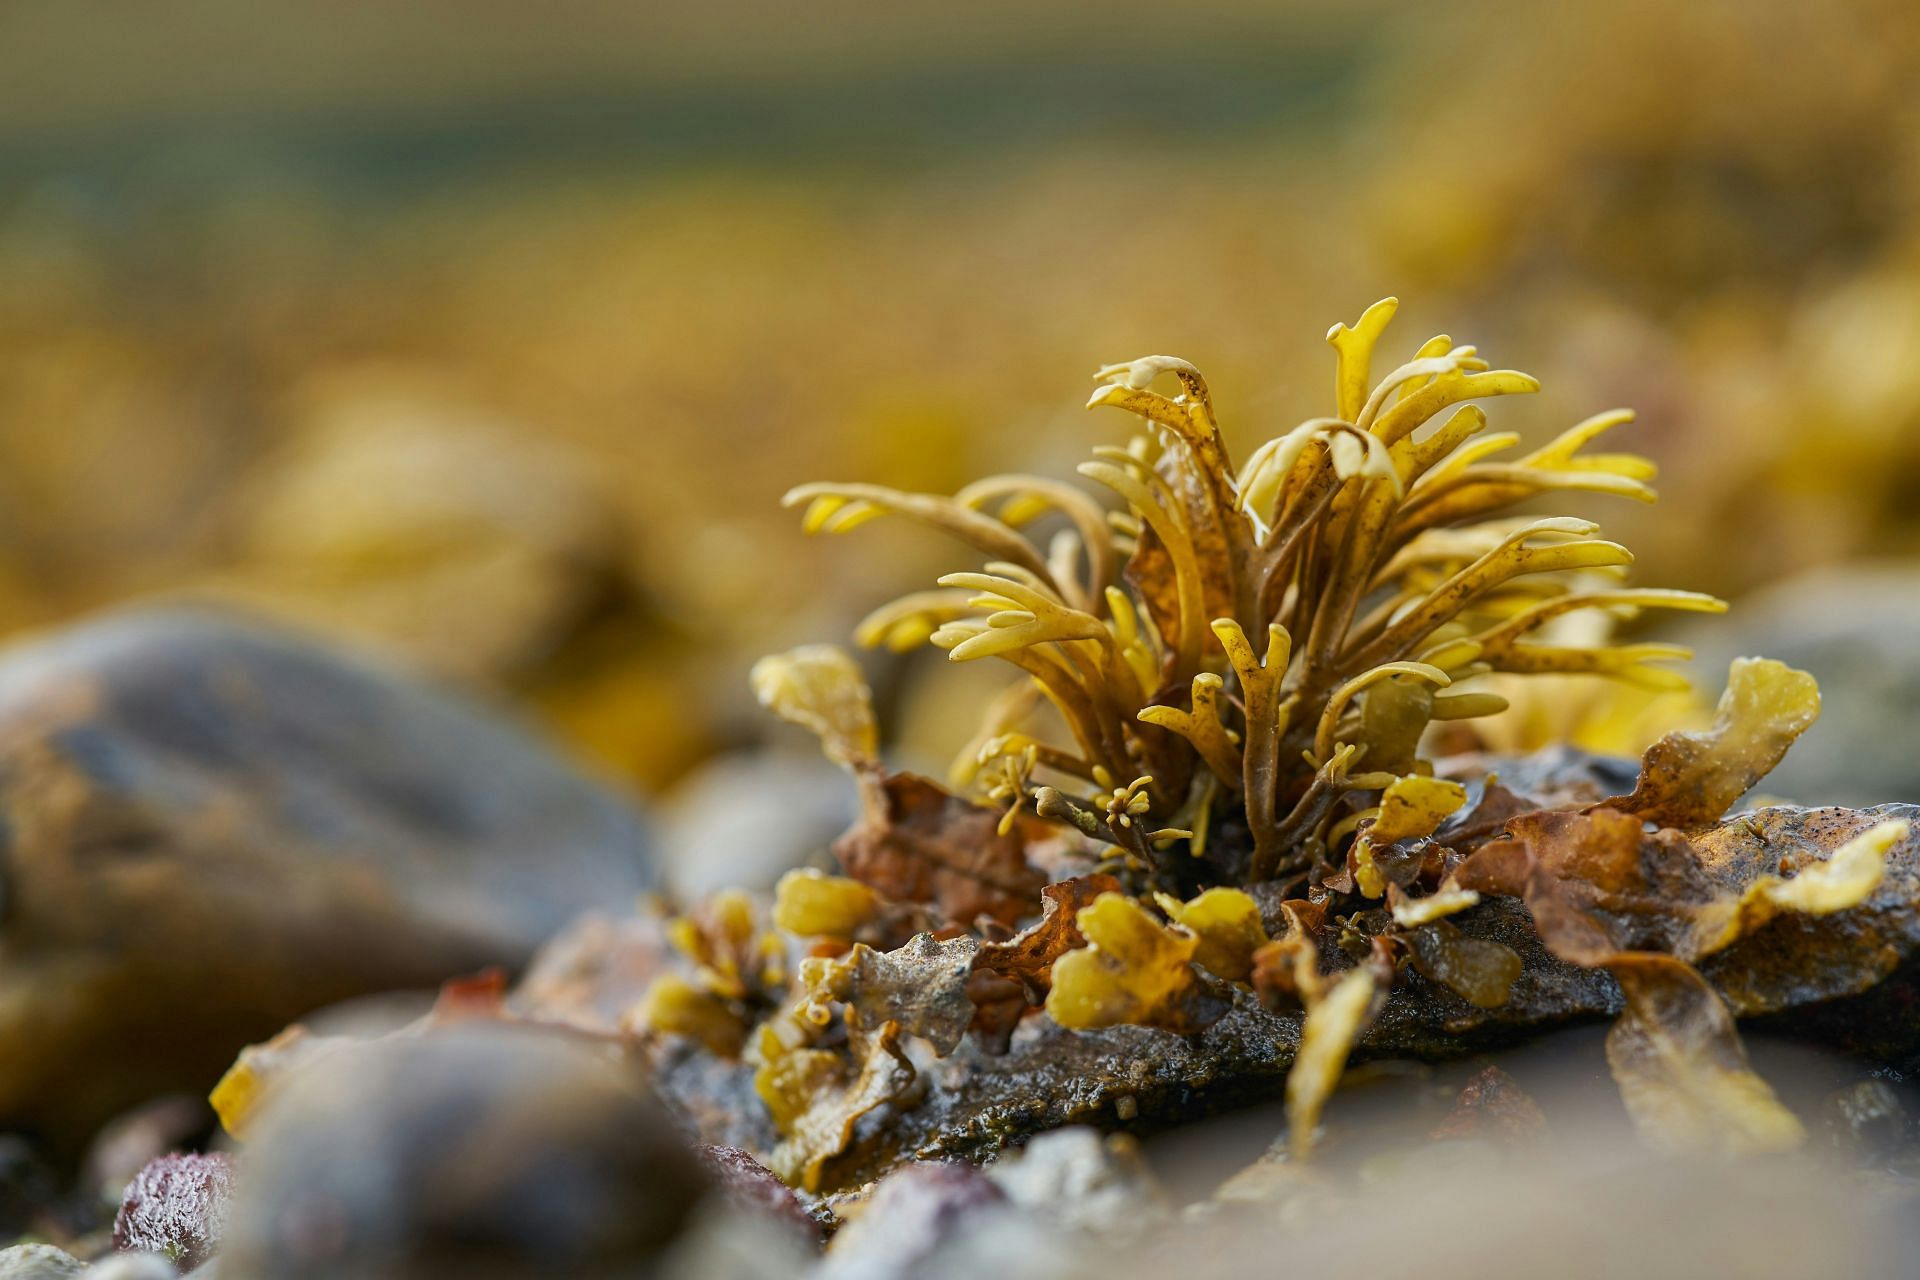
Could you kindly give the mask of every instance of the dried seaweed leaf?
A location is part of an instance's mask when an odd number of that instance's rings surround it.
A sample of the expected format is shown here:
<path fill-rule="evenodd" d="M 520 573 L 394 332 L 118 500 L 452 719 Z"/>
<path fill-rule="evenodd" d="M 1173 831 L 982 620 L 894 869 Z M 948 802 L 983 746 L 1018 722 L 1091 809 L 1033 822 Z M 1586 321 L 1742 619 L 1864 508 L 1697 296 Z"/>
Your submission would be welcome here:
<path fill-rule="evenodd" d="M 1412 928 L 1433 922 L 1476 905 L 1480 900 L 1478 892 L 1446 886 L 1434 893 L 1417 899 L 1407 897 L 1401 893 L 1397 885 L 1389 885 L 1388 898 L 1391 915 L 1394 923 L 1404 928 Z"/>
<path fill-rule="evenodd" d="M 1792 1149 L 1805 1138 L 1803 1127 L 1750 1068 L 1733 1021 L 1722 1000 L 1692 966 L 1669 956 L 1618 957 L 1611 967 L 1626 997 L 1625 1009 L 1606 1040 L 1609 1066 L 1638 1132 L 1648 1143 L 1675 1150 L 1721 1149 L 1738 1155 Z"/>
<path fill-rule="evenodd" d="M 1120 891 L 1120 880 L 1110 875 L 1098 874 L 1056 882 L 1043 888 L 1044 907 L 1040 920 L 1009 939 L 981 943 L 974 963 L 976 970 L 988 971 L 1019 982 L 1040 1001 L 1050 989 L 1053 964 L 1063 955 L 1087 944 L 1076 923 L 1078 912 L 1104 894 Z"/>
<path fill-rule="evenodd" d="M 1796 738 L 1818 718 L 1820 703 L 1817 686 L 1811 675 L 1772 660 L 1744 658 L 1732 662 L 1727 688 L 1717 707 L 1714 726 L 1701 733 L 1676 732 L 1663 737 L 1645 752 L 1640 779 L 1631 795 L 1606 802 L 1611 807 L 1668 827 L 1698 826 L 1718 819 L 1778 763 Z"/>
<path fill-rule="evenodd" d="M 1245 891 L 1217 886 L 1184 903 L 1168 894 L 1156 894 L 1156 901 L 1172 920 L 1193 932 L 1200 941 L 1193 960 L 1218 977 L 1235 981 L 1244 980 L 1252 973 L 1254 953 L 1269 941 L 1257 903 Z"/>
<path fill-rule="evenodd" d="M 1072 1029 L 1088 1029 L 1128 1023 L 1191 1033 L 1211 1023 L 1224 1013 L 1226 1005 L 1205 987 L 1191 964 L 1200 940 L 1184 927 L 1162 925 L 1134 900 L 1118 893 L 1105 893 L 1078 913 L 1075 923 L 1089 945 L 1060 957 L 1054 964 L 1046 1009 L 1058 1024 Z"/>
<path fill-rule="evenodd" d="M 1388 879 L 1380 864 L 1379 851 L 1404 840 L 1429 836 L 1467 801 L 1466 787 L 1456 782 L 1420 775 L 1409 775 L 1396 779 L 1384 789 L 1378 813 L 1362 826 L 1350 854 L 1356 887 L 1367 897 L 1379 898 L 1389 889 Z"/>
<path fill-rule="evenodd" d="M 888 774 L 869 790 L 870 804 L 860 823 L 835 843 L 833 851 L 846 872 L 890 901 L 928 903 L 954 923 L 967 925 L 985 915 L 1010 926 L 1040 910 L 1044 875 L 1028 864 L 1024 853 L 1028 834 L 1048 832 L 1033 819 L 1021 817 L 1002 835 L 1001 815 L 953 795 L 930 780 L 913 774 Z"/>
<path fill-rule="evenodd" d="M 802 961 L 800 979 L 814 1002 L 833 1000 L 845 1003 L 863 1026 L 895 1023 L 901 1031 L 925 1039 L 941 1056 L 953 1052 L 973 1019 L 974 1007 L 966 991 L 978 943 L 968 936 L 939 942 L 929 933 L 921 933 L 899 948 L 883 952 L 858 943 L 843 957 Z"/>
<path fill-rule="evenodd" d="M 1521 976 L 1523 965 L 1520 955 L 1501 943 L 1468 937 L 1450 922 L 1441 919 L 1414 929 L 1406 938 L 1416 969 L 1425 977 L 1451 989 L 1479 1008 L 1497 1008 L 1507 1003 L 1513 983 Z"/>
<path fill-rule="evenodd" d="M 782 1180 L 810 1191 L 818 1190 L 824 1164 L 847 1148 L 859 1118 L 899 1097 L 915 1079 L 914 1070 L 897 1046 L 899 1027 L 889 1021 L 872 1028 L 850 1028 L 849 1055 L 787 1044 L 771 1025 L 762 1027 L 757 1053 L 760 1063 L 753 1083 L 783 1138 L 770 1154 L 769 1165 Z"/>

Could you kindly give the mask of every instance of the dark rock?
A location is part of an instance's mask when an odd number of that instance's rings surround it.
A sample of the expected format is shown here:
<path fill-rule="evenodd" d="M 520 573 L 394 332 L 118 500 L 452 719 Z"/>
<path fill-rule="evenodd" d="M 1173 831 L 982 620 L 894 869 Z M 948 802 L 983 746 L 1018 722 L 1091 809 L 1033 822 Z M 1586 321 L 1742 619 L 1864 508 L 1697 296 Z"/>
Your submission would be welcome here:
<path fill-rule="evenodd" d="M 224 1233 L 234 1174 L 232 1157 L 220 1153 L 167 1155 L 153 1161 L 138 1173 L 127 1188 L 113 1226 L 113 1240 L 116 1250 L 160 1253 L 188 1270 L 208 1260 L 217 1250 Z"/>
<path fill-rule="evenodd" d="M 58 1178 L 28 1142 L 16 1136 L 0 1135 L 0 1240 L 10 1240 L 31 1230 L 39 1220 L 55 1209 L 58 1196 Z"/>
<path fill-rule="evenodd" d="M 360 1280 L 458 1276 L 466 1280 L 525 1276 L 551 1280 L 640 1274 L 674 1237 L 711 1182 L 705 1168 L 648 1096 L 616 1043 L 505 1023 L 472 1022 L 454 1028 L 345 1048 L 313 1062 L 276 1090 L 253 1133 L 219 1264 L 223 1280 L 299 1280 L 350 1275 Z"/>
<path fill-rule="evenodd" d="M 625 903 L 649 882 L 646 836 L 634 811 L 514 725 L 468 702 L 279 630 L 214 614 L 167 610 L 127 613 L 18 646 L 0 656 L 0 1044 L 0 1126 L 31 1127 L 72 1142 L 105 1117 L 163 1091 L 204 1092 L 242 1047 L 319 1006 L 371 991 L 425 985 L 493 963 L 516 964 L 584 906 Z"/>

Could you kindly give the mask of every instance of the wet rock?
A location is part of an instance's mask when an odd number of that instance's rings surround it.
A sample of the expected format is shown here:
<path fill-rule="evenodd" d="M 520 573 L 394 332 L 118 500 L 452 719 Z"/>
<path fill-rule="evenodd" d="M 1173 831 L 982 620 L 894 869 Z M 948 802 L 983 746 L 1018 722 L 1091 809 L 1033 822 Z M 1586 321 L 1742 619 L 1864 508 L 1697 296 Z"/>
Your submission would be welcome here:
<path fill-rule="evenodd" d="M 675 1236 L 710 1183 L 704 1167 L 645 1093 L 617 1043 L 498 1022 L 475 1022 L 418 1036 L 390 1038 L 319 1058 L 274 1092 L 251 1141 L 219 1264 L 222 1280 L 292 1280 L 349 1275 L 365 1279 L 539 1277 L 544 1280 L 641 1274 Z"/>
<path fill-rule="evenodd" d="M 611 1033 L 620 1030 L 672 953 L 662 917 L 651 915 L 616 917 L 602 911 L 582 915 L 539 950 L 511 997 L 512 1006 L 544 1020 L 579 1028 Z"/>
<path fill-rule="evenodd" d="M 0 655 L 0 1036 L 0 1126 L 35 1128 L 70 1142 L 127 1105 L 165 1091 L 205 1092 L 238 1050 L 313 1008 L 365 992 L 424 985 L 492 963 L 517 963 L 584 906 L 624 903 L 648 882 L 646 837 L 634 811 L 511 724 L 451 695 L 265 625 L 185 609 L 129 612 L 17 646 Z"/>
<path fill-rule="evenodd" d="M 129 1184 L 114 1222 L 113 1240 L 116 1250 L 160 1253 L 188 1270 L 208 1260 L 218 1249 L 224 1233 L 234 1176 L 232 1157 L 220 1153 L 165 1155 L 143 1168 Z"/>
<path fill-rule="evenodd" d="M 0 1249 L 0 1280 L 61 1280 L 82 1275 L 85 1270 L 84 1264 L 62 1250 L 46 1245 L 24 1245 Z"/>

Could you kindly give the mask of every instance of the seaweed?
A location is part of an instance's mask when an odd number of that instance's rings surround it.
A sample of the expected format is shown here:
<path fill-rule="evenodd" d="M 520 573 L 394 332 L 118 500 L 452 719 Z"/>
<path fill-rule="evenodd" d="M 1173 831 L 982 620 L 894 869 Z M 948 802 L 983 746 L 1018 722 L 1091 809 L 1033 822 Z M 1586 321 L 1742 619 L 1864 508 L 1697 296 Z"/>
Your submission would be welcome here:
<path fill-rule="evenodd" d="M 1756 873 L 1730 884 L 1695 844 L 1764 775 L 1819 712 L 1813 677 L 1764 660 L 1737 661 L 1713 728 L 1662 738 L 1627 796 L 1439 775 L 1427 745 L 1506 711 L 1513 677 L 1591 675 L 1658 692 L 1691 687 L 1670 664 L 1688 651 L 1661 642 L 1570 643 L 1569 616 L 1724 610 L 1711 595 L 1627 585 L 1631 553 L 1585 519 L 1513 515 L 1539 496 L 1584 493 L 1652 502 L 1653 464 L 1636 455 L 1587 448 L 1633 415 L 1600 412 L 1526 454 L 1475 402 L 1536 391 L 1538 383 L 1440 335 L 1376 378 L 1374 354 L 1398 303 L 1388 298 L 1327 334 L 1336 356 L 1332 411 L 1273 437 L 1235 466 L 1206 380 L 1188 361 L 1156 355 L 1101 368 L 1090 404 L 1135 420 L 1124 442 L 1099 446 L 1078 471 L 1110 498 L 1049 477 L 1002 474 L 941 496 L 860 483 L 808 483 L 787 494 L 809 533 L 844 533 L 886 515 L 916 521 L 960 540 L 985 562 L 876 609 L 855 631 L 864 645 L 943 650 L 952 663 L 996 659 L 1016 672 L 944 786 L 883 765 L 871 700 L 856 663 L 840 650 L 816 645 L 761 660 L 752 683 L 765 706 L 814 732 L 861 789 L 862 819 L 834 848 L 844 876 L 797 873 L 780 884 L 773 922 L 807 951 L 786 994 L 752 1001 L 710 963 L 666 979 L 642 1026 L 697 1037 L 712 1053 L 744 1053 L 781 1139 L 772 1166 L 810 1190 L 869 1115 L 912 1108 L 926 1056 L 951 1056 L 969 1029 L 987 1054 L 1005 1052 L 1024 1022 L 1042 1017 L 1069 1033 L 1135 1025 L 1195 1036 L 1246 1004 L 1303 1016 L 1286 1087 L 1293 1154 L 1304 1158 L 1346 1061 L 1412 972 L 1482 1010 L 1499 1010 L 1535 962 L 1607 971 L 1622 994 L 1608 1056 L 1634 1118 L 1676 1141 L 1764 1150 L 1798 1141 L 1799 1126 L 1746 1064 L 1728 1007 L 1697 965 L 1781 915 L 1848 911 L 1872 895 L 1905 822 L 1881 823 L 1792 878 Z M 1523 949 L 1460 927 L 1503 897 L 1524 901 L 1536 941 Z M 731 1033 L 706 1024 L 714 1001 L 730 1002 Z"/>

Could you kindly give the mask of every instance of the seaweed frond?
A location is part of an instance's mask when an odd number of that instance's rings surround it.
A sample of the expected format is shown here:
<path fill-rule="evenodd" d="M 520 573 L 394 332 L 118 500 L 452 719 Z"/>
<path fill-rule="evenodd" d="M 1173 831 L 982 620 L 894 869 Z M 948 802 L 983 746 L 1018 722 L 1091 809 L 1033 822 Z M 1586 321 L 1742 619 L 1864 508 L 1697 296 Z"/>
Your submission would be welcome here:
<path fill-rule="evenodd" d="M 1616 578 L 1633 556 L 1584 519 L 1503 519 L 1514 505 L 1551 491 L 1577 491 L 1652 501 L 1653 464 L 1633 454 L 1584 451 L 1633 416 L 1622 409 L 1591 416 L 1532 452 L 1508 458 L 1519 437 L 1492 433 L 1477 400 L 1536 391 L 1531 376 L 1493 368 L 1471 347 L 1437 336 L 1379 378 L 1373 358 L 1398 302 L 1388 298 L 1327 335 L 1336 355 L 1332 412 L 1277 435 L 1234 465 L 1205 379 L 1188 361 L 1156 355 L 1102 367 L 1088 407 L 1118 410 L 1136 422 L 1124 443 L 1098 447 L 1079 471 L 1119 501 L 1111 512 L 1078 487 L 1036 476 L 994 476 L 946 497 L 851 483 L 804 485 L 788 494 L 810 532 L 843 532 L 887 513 L 923 522 L 969 544 L 987 563 L 880 608 L 857 631 L 860 641 L 900 649 L 931 643 L 956 663 L 992 658 L 1012 665 L 1056 713 L 1071 743 L 1049 743 L 1026 722 L 1001 720 L 978 741 L 969 781 L 1009 813 L 1023 806 L 1123 849 L 1136 889 L 1300 879 L 1323 871 L 1339 850 L 1335 828 L 1396 782 L 1430 772 L 1417 753 L 1430 724 L 1499 714 L 1507 701 L 1472 682 L 1490 674 L 1588 673 L 1661 688 L 1685 683 L 1668 665 L 1686 651 L 1661 644 L 1560 645 L 1540 638 L 1553 622 L 1577 611 L 1723 610 L 1723 602 L 1696 592 L 1623 587 Z M 1127 790 L 1122 823 L 1111 812 L 1116 787 Z"/>

